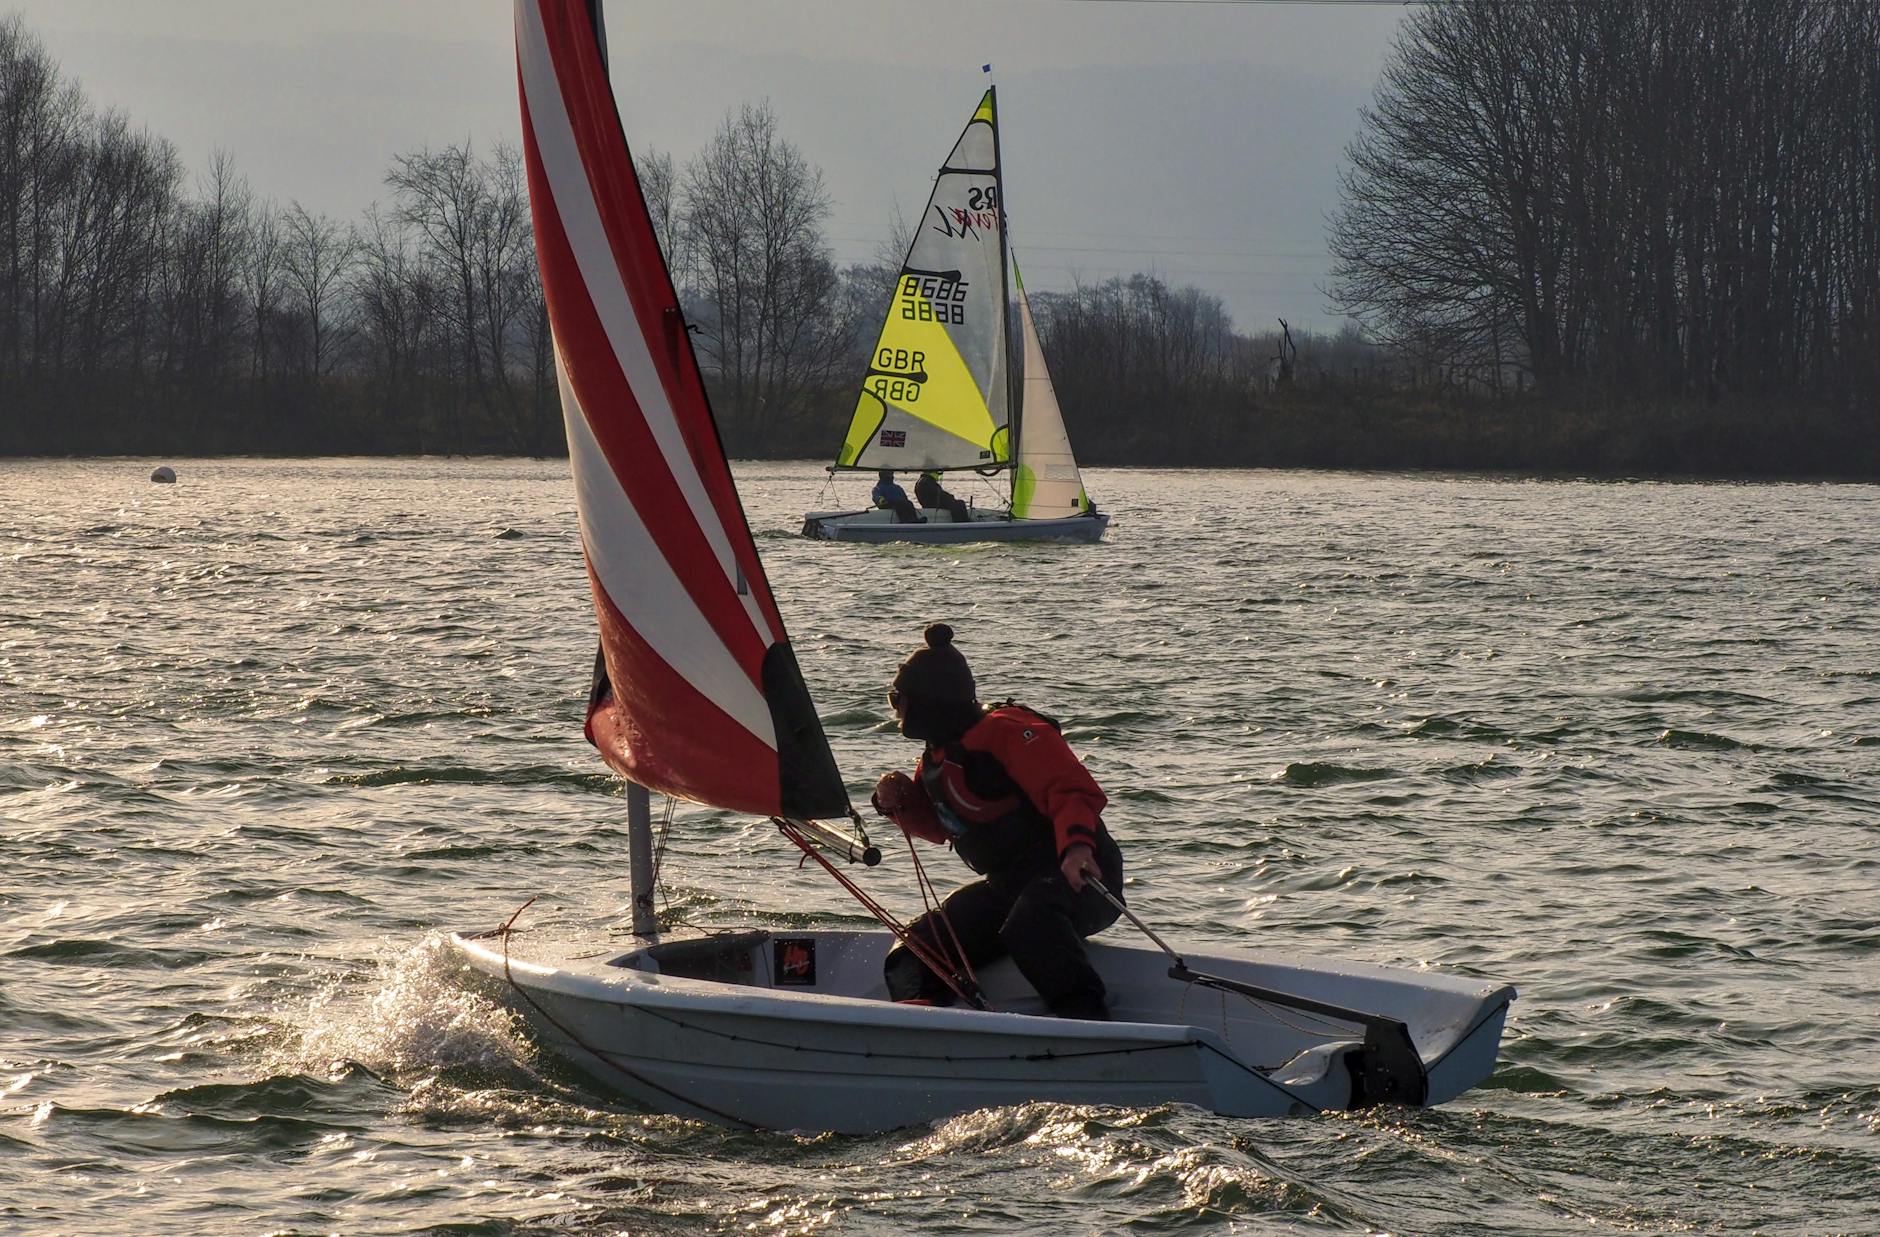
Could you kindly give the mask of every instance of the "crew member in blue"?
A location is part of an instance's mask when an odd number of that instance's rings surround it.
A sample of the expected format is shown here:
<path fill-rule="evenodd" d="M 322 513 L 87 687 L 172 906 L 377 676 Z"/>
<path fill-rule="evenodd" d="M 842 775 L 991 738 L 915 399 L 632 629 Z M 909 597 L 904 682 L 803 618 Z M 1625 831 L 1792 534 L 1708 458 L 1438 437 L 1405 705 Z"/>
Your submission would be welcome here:
<path fill-rule="evenodd" d="M 893 511 L 900 523 L 916 523 L 924 521 L 902 487 L 894 481 L 893 470 L 881 469 L 878 473 L 878 479 L 871 496 L 875 507 Z"/>
<path fill-rule="evenodd" d="M 1083 939 L 1113 924 L 1119 913 L 1086 879 L 1093 876 L 1120 899 L 1122 887 L 1122 854 L 1100 818 L 1108 799 L 1048 717 L 1013 702 L 987 707 L 978 702 L 973 674 L 945 624 L 933 624 L 924 631 L 925 643 L 901 663 L 889 696 L 903 734 L 925 744 L 913 776 L 897 771 L 882 776 L 875 789 L 873 805 L 911 836 L 952 846 L 963 861 L 984 878 L 950 893 L 942 905 L 943 927 L 932 913 L 914 921 L 909 931 L 945 958 L 955 938 L 975 967 L 1009 955 L 1052 1012 L 1065 1018 L 1108 1019 L 1105 984 L 1086 956 Z M 888 954 L 884 973 L 891 999 L 916 1003 L 950 1003 L 953 990 L 903 945 Z"/>

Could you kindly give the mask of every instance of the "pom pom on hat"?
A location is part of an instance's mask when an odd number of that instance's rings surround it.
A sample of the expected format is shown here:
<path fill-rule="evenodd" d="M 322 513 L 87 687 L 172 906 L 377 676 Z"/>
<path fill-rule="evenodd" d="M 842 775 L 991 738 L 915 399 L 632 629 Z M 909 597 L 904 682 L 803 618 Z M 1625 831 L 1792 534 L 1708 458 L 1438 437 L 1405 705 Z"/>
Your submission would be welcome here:
<path fill-rule="evenodd" d="M 954 631 L 948 624 L 934 623 L 923 629 L 924 646 L 916 649 L 902 662 L 894 680 L 895 689 L 904 694 L 934 701 L 969 703 L 977 700 L 975 680 L 965 658 L 953 645 Z"/>

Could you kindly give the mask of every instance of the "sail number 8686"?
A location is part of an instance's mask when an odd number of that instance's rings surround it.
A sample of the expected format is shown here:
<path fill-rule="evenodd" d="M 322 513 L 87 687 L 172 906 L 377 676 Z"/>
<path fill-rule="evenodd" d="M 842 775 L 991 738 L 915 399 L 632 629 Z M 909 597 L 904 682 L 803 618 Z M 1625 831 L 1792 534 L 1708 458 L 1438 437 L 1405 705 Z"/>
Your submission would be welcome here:
<path fill-rule="evenodd" d="M 909 274 L 904 276 L 900 288 L 901 310 L 903 319 L 914 321 L 935 321 L 945 324 L 964 324 L 964 305 L 967 281 L 945 279 L 932 275 L 920 276 Z"/>

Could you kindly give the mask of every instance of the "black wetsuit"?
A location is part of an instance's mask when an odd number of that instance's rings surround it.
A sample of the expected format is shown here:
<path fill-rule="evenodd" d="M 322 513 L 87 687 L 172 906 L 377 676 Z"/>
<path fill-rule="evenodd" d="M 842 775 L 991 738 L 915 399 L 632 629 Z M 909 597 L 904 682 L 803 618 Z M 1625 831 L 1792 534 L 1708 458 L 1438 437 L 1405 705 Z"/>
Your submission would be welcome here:
<path fill-rule="evenodd" d="M 947 926 L 930 913 L 915 921 L 910 932 L 945 957 L 951 954 L 953 937 L 976 967 L 1008 955 L 1054 1013 L 1067 1017 L 1106 1018 L 1104 982 L 1089 962 L 1081 941 L 1117 920 L 1118 911 L 1092 887 L 1074 893 L 1060 868 L 1064 851 L 1077 844 L 1091 847 L 1105 887 L 1121 896 L 1122 856 L 1099 816 L 1106 798 L 1046 717 L 1010 704 L 991 711 L 953 743 L 927 749 L 916 772 L 923 799 L 898 813 L 895 820 L 910 833 L 934 841 L 951 841 L 961 858 L 984 878 L 954 891 L 942 904 Z M 887 958 L 885 973 L 891 999 L 921 998 L 942 1005 L 954 999 L 951 988 L 905 947 L 897 947 Z"/>
<path fill-rule="evenodd" d="M 971 517 L 966 505 L 943 488 L 937 479 L 923 473 L 917 480 L 914 491 L 916 500 L 921 507 L 947 511 L 952 521 L 958 523 L 970 522 Z"/>

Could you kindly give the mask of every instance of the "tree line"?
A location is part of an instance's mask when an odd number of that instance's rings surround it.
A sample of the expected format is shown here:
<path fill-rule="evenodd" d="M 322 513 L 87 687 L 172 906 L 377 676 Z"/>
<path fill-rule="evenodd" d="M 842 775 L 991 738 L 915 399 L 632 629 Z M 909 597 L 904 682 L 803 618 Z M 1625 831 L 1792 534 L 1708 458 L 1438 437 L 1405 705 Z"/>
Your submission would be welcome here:
<path fill-rule="evenodd" d="M 1348 155 L 1341 205 L 1330 226 L 1337 304 L 1403 352 L 1481 375 L 1485 384 L 1531 383 L 1550 406 L 1614 412 L 1605 428 L 1677 436 L 1743 433 L 1804 465 L 1853 449 L 1875 467 L 1874 408 L 1880 381 L 1880 5 L 1858 0 L 1455 0 L 1413 11 Z"/>
<path fill-rule="evenodd" d="M 1237 329 L 1220 298 L 1141 274 L 1032 297 L 1041 335 L 1080 458 L 1093 464 L 1231 464 L 1850 472 L 1880 475 L 1873 407 L 1880 390 L 1880 37 L 1880 8 L 1869 0 L 1454 0 L 1413 10 L 1348 155 L 1342 203 L 1330 222 L 1335 305 L 1354 317 L 1339 334 Z M 88 103 L 17 17 L 0 21 L 0 453 L 561 453 L 565 448 L 520 156 L 512 146 L 423 148 L 391 158 L 383 198 L 350 223 L 257 194 L 224 155 L 192 179 L 168 142 Z M 735 107 L 695 157 L 640 152 L 641 184 L 684 305 L 727 446 L 737 455 L 823 457 L 841 437 L 910 233 L 898 218 L 874 261 L 838 266 L 825 237 L 830 194 L 767 103 Z"/>
<path fill-rule="evenodd" d="M 0 22 L 0 453 L 563 452 L 565 447 L 520 155 L 506 144 L 480 154 L 467 143 L 395 155 L 384 175 L 386 197 L 353 223 L 255 193 L 225 154 L 192 181 L 171 145 L 117 112 L 94 109 L 17 16 Z M 726 442 L 734 454 L 826 456 L 840 439 L 910 235 L 898 219 L 875 261 L 837 266 L 824 235 L 831 202 L 822 175 L 783 134 L 774 108 L 758 103 L 733 108 L 703 150 L 681 166 L 667 152 L 643 151 L 636 161 L 650 213 L 680 292 Z M 1218 300 L 1139 277 L 1040 301 L 1039 316 L 1053 351 L 1095 348 L 1103 364 L 1070 368 L 1070 392 L 1092 391 L 1092 406 L 1118 410 L 1116 391 L 1180 390 L 1188 422 L 1198 424 L 1256 368 Z M 1127 448 L 1137 435 L 1124 418 L 1097 417 L 1079 432 L 1098 457 L 1110 439 Z"/>
<path fill-rule="evenodd" d="M 516 452 L 541 455 L 566 451 L 546 316 L 537 272 L 522 159 L 508 144 L 478 153 L 469 142 L 395 155 L 383 178 L 387 196 L 351 223 L 255 193 L 225 154 L 192 181 L 170 142 L 135 127 L 122 112 L 96 110 L 17 16 L 0 20 L 0 453 Z M 828 450 L 837 392 L 858 374 L 893 273 L 871 263 L 838 270 L 822 235 L 830 204 L 820 173 L 781 135 L 775 112 L 763 105 L 734 108 L 705 150 L 681 168 L 656 150 L 638 160 L 645 192 L 686 306 L 729 443 L 747 450 Z"/>
<path fill-rule="evenodd" d="M 224 154 L 191 184 L 173 146 L 114 111 L 97 111 L 16 16 L 0 21 L 0 452 L 544 451 L 558 449 L 561 430 L 551 403 L 551 353 L 534 262 L 520 159 L 507 147 L 478 158 L 467 145 L 399 155 L 385 175 L 390 198 L 355 224 L 255 195 Z"/>

